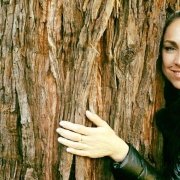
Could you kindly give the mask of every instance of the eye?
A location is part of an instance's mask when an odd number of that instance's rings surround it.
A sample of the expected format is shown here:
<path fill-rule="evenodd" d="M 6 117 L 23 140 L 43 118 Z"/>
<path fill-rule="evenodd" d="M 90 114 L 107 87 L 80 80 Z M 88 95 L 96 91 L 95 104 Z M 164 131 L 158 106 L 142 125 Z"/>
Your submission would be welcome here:
<path fill-rule="evenodd" d="M 172 52 L 176 50 L 176 48 L 172 46 L 164 46 L 163 49 L 168 52 Z"/>

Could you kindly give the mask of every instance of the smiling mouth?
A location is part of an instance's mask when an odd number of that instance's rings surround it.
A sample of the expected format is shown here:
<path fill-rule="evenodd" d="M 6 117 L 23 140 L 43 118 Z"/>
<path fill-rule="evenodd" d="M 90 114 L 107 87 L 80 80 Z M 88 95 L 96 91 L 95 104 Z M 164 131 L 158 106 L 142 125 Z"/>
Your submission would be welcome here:
<path fill-rule="evenodd" d="M 178 71 L 172 70 L 172 71 L 174 74 L 176 78 L 180 78 L 180 71 Z"/>

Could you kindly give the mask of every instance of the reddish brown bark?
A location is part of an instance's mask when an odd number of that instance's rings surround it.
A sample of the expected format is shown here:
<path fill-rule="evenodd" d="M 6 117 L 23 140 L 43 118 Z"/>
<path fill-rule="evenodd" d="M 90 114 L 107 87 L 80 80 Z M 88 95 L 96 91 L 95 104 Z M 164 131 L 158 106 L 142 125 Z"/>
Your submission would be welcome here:
<path fill-rule="evenodd" d="M 70 179 L 108 179 L 113 179 L 110 169 L 110 162 L 108 158 L 92 159 L 73 156 L 66 153 L 64 148 L 57 143 L 57 135 L 55 131 L 60 120 L 64 119 L 73 122 L 92 126 L 85 117 L 85 110 L 89 109 L 99 114 L 121 137 L 130 142 L 153 164 L 160 168 L 161 158 L 162 140 L 153 122 L 153 113 L 163 104 L 162 94 L 162 81 L 156 77 L 156 70 L 155 66 L 158 55 L 158 48 L 165 16 L 168 11 L 179 8 L 179 0 L 171 1 L 160 0 L 154 1 L 127 1 L 107 0 L 103 1 L 91 0 L 87 1 L 69 0 L 64 1 L 60 0 L 40 0 L 26 1 L 20 0 L 16 1 L 2 0 L 0 4 L 0 128 L 0 179 Z"/>

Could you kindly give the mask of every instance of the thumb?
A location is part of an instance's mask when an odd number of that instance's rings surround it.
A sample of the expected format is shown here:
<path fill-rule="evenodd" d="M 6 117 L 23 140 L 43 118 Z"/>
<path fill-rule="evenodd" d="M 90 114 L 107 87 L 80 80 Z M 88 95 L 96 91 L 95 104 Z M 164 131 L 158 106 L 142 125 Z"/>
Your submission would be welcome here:
<path fill-rule="evenodd" d="M 107 127 L 108 125 L 105 121 L 101 119 L 98 115 L 93 113 L 89 111 L 86 111 L 86 115 L 89 120 L 93 122 L 96 126 L 101 127 Z"/>

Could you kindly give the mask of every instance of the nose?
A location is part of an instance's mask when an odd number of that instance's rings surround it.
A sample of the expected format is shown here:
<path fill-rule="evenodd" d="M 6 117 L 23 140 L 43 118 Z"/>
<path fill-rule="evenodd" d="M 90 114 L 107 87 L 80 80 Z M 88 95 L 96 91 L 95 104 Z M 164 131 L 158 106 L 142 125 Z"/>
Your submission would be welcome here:
<path fill-rule="evenodd" d="M 179 66 L 180 66 L 180 50 L 179 50 L 176 55 L 175 58 L 175 59 L 174 63 Z"/>

